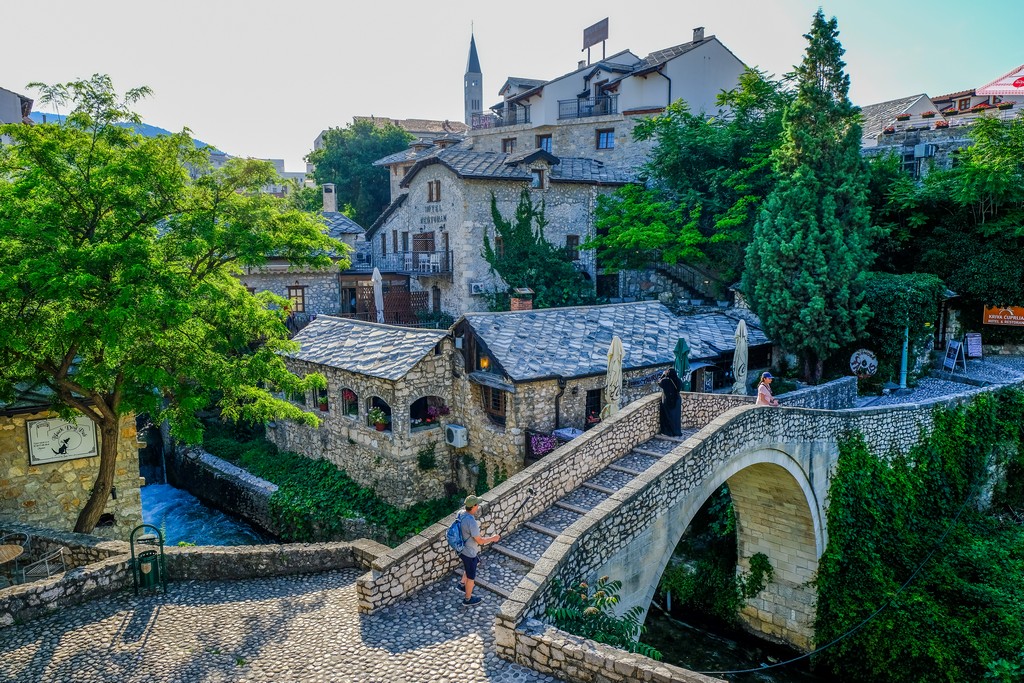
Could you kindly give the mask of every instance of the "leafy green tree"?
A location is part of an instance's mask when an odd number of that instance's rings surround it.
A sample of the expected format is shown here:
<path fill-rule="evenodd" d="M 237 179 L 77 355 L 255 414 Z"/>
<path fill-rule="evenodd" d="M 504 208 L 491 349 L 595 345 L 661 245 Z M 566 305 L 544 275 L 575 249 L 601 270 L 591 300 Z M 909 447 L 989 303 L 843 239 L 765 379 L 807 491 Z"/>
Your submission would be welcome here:
<path fill-rule="evenodd" d="M 774 80 L 754 69 L 747 69 L 741 76 L 737 88 L 719 95 L 718 104 L 722 108 L 718 117 L 691 113 L 683 101 L 674 102 L 663 115 L 639 122 L 633 132 L 638 141 L 653 140 L 657 143 L 642 171 L 647 181 L 643 186 L 625 186 L 611 195 L 598 197 L 596 225 L 599 236 L 590 245 L 597 248 L 601 264 L 613 268 L 641 268 L 653 262 L 704 264 L 718 272 L 723 281 L 731 282 L 740 272 L 759 206 L 775 183 L 770 154 L 781 143 L 782 113 L 793 96 L 785 80 Z"/>
<path fill-rule="evenodd" d="M 564 586 L 557 578 L 552 585 L 553 604 L 546 612 L 557 628 L 596 641 L 659 660 L 663 657 L 658 650 L 638 640 L 639 636 L 646 630 L 641 621 L 642 610 L 641 606 L 634 606 L 617 616 L 615 607 L 619 601 L 618 594 L 623 584 L 604 575 L 591 588 L 585 580 L 570 586 Z"/>
<path fill-rule="evenodd" d="M 845 72 L 836 18 L 826 21 L 820 8 L 813 20 L 804 61 L 796 68 L 797 95 L 785 112 L 783 143 L 774 156 L 778 181 L 764 205 L 747 252 L 744 290 L 770 335 L 801 358 L 804 377 L 814 383 L 820 379 L 825 358 L 860 335 L 870 314 L 864 300 L 863 280 L 874 258 L 869 246 L 872 235 L 867 198 L 868 172 L 860 154 L 861 130 L 858 111 L 848 100 L 849 79 Z"/>
<path fill-rule="evenodd" d="M 331 128 L 325 132 L 322 147 L 307 155 L 307 160 L 315 166 L 313 176 L 318 184 L 334 183 L 339 206 L 351 205 L 350 218 L 367 228 L 378 218 L 390 201 L 390 186 L 387 168 L 373 166 L 373 162 L 391 154 L 404 150 L 414 138 L 409 133 L 389 122 L 378 127 L 372 120 L 360 119 L 342 128 Z"/>
<path fill-rule="evenodd" d="M 94 422 L 102 438 L 96 484 L 76 522 L 75 531 L 92 531 L 107 501 L 115 472 L 120 418 L 133 413 L 148 413 L 158 421 L 168 419 L 174 435 L 194 443 L 202 431 L 195 412 L 215 401 L 228 418 L 262 422 L 277 416 L 316 425 L 316 417 L 271 394 L 265 386 L 297 392 L 324 385 L 322 376 L 295 377 L 286 370 L 280 352 L 292 349 L 280 312 L 266 306 L 280 297 L 250 295 L 235 276 L 242 266 L 265 264 L 267 254 L 282 255 L 296 263 L 329 268 L 328 250 L 344 248 L 326 236 L 317 219 L 257 190 L 277 177 L 268 162 L 234 160 L 191 181 L 187 165 L 203 167 L 206 155 L 196 151 L 186 132 L 147 139 L 115 123 L 140 121 L 129 107 L 150 92 L 142 87 L 118 96 L 108 76 L 97 75 L 88 80 L 41 87 L 43 102 L 69 106 L 72 112 L 64 124 L 0 126 L 14 143 L 0 148 L 0 398 L 11 400 L 19 387 L 40 386 L 51 390 L 53 407 L 68 419 L 78 412 Z"/>
<path fill-rule="evenodd" d="M 544 232 L 547 222 L 544 213 L 544 204 L 533 205 L 528 190 L 524 189 L 520 196 L 514 216 L 511 220 L 503 218 L 497 206 L 497 201 L 493 193 L 491 197 L 491 212 L 499 245 L 492 245 L 488 235 L 484 235 L 483 257 L 510 289 L 492 296 L 490 304 L 492 310 L 508 310 L 510 292 L 512 288 L 528 287 L 534 290 L 534 304 L 536 308 L 542 308 L 588 304 L 594 301 L 593 287 L 574 266 L 565 250 L 554 246 L 546 239 Z"/>

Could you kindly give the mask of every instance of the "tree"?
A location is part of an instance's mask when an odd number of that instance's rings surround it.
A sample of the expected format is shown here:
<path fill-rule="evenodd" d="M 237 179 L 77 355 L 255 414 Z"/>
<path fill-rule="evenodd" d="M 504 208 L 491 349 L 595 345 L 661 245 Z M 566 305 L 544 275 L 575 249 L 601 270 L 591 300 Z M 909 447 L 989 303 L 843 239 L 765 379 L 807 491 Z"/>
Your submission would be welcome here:
<path fill-rule="evenodd" d="M 96 423 L 101 439 L 99 467 L 94 488 L 76 522 L 75 531 L 92 531 L 110 494 L 116 462 L 120 417 L 144 411 L 159 421 L 168 420 L 174 435 L 194 443 L 202 432 L 195 411 L 216 403 L 226 418 L 262 422 L 277 416 L 315 425 L 316 418 L 267 391 L 272 387 L 287 391 L 303 391 L 326 384 L 320 375 L 299 378 L 286 371 L 281 353 L 295 348 L 288 339 L 281 311 L 267 308 L 280 297 L 250 295 L 235 276 L 243 265 L 263 265 L 268 254 L 281 255 L 296 263 L 328 268 L 328 252 L 345 248 L 325 235 L 319 220 L 257 190 L 277 177 L 269 162 L 234 160 L 191 181 L 186 164 L 202 168 L 206 155 L 196 151 L 186 132 L 147 139 L 115 123 L 140 120 L 128 107 L 150 91 L 139 87 L 119 97 L 108 76 L 96 75 L 89 80 L 51 86 L 33 84 L 43 90 L 41 101 L 70 106 L 73 111 L 64 124 L 10 125 L 0 128 L 14 143 L 0 149 L 0 398 L 11 399 L 20 386 L 43 386 L 52 391 L 53 408 L 66 419 L 80 414 Z"/>
<path fill-rule="evenodd" d="M 814 16 L 805 57 L 796 69 L 797 95 L 783 116 L 783 143 L 773 156 L 778 181 L 760 213 L 747 254 L 743 288 L 770 335 L 801 358 L 806 379 L 815 383 L 820 379 L 825 358 L 860 335 L 870 314 L 864 300 L 863 281 L 874 257 L 868 245 L 873 233 L 870 227 L 867 197 L 868 174 L 860 153 L 859 111 L 848 101 L 849 77 L 845 74 L 836 18 L 826 21 L 820 8 Z"/>
<path fill-rule="evenodd" d="M 775 183 L 770 154 L 781 142 L 782 113 L 792 97 L 785 80 L 774 80 L 754 69 L 747 69 L 741 76 L 737 88 L 718 96 L 719 116 L 691 113 L 683 101 L 673 102 L 663 115 L 639 122 L 633 132 L 637 140 L 656 140 L 657 144 L 642 171 L 647 180 L 643 187 L 627 186 L 598 199 L 596 224 L 599 236 L 588 245 L 598 249 L 600 263 L 615 268 L 641 268 L 653 262 L 707 264 L 729 282 L 739 274 L 760 205 Z"/>
<path fill-rule="evenodd" d="M 413 136 L 390 122 L 380 125 L 371 120 L 359 119 L 343 128 L 331 128 L 325 132 L 322 147 L 307 155 L 307 160 L 315 165 L 313 176 L 319 185 L 334 182 L 339 206 L 351 205 L 350 218 L 360 224 L 368 227 L 377 219 L 390 202 L 390 186 L 387 168 L 373 166 L 373 162 L 386 156 L 406 149 Z"/>
<path fill-rule="evenodd" d="M 576 270 L 565 250 L 553 246 L 545 237 L 544 232 L 547 223 L 544 213 L 544 204 L 533 205 L 528 190 L 524 189 L 519 199 L 513 220 L 502 218 L 493 192 L 491 198 L 491 212 L 497 238 L 500 238 L 500 245 L 493 245 L 485 233 L 483 256 L 494 272 L 498 274 L 509 288 L 528 287 L 535 291 L 534 305 L 538 308 L 578 305 L 593 303 L 594 295 L 592 284 L 586 281 L 582 273 Z M 492 296 L 490 303 L 492 310 L 508 310 L 509 290 Z"/>

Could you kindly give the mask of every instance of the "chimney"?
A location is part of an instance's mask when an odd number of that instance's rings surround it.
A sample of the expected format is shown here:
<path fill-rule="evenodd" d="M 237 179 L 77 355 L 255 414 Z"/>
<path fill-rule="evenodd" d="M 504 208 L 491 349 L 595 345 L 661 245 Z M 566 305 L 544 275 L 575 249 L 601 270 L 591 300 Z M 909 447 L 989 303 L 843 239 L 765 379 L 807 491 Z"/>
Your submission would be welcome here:
<path fill-rule="evenodd" d="M 531 288 L 515 288 L 510 299 L 510 311 L 528 311 L 533 309 L 533 301 L 534 292 Z"/>
<path fill-rule="evenodd" d="M 322 186 L 323 190 L 323 213 L 333 213 L 337 212 L 337 200 L 335 192 L 335 185 L 332 183 L 326 183 Z"/>
<path fill-rule="evenodd" d="M 578 63 L 578 69 L 583 69 L 586 65 L 586 61 L 584 60 L 579 60 Z"/>
<path fill-rule="evenodd" d="M 704 28 L 702 25 L 701 27 L 697 27 L 693 29 L 693 42 L 698 42 L 704 40 Z"/>

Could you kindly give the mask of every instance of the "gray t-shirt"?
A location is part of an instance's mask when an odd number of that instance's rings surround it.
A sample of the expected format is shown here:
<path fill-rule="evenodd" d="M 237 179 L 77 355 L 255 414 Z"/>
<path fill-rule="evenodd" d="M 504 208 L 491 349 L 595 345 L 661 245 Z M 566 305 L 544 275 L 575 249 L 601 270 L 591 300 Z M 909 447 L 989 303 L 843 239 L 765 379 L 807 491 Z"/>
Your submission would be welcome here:
<path fill-rule="evenodd" d="M 461 553 L 461 555 L 471 558 L 477 557 L 480 550 L 479 545 L 474 538 L 481 534 L 479 523 L 475 517 L 468 512 L 464 511 L 460 513 L 460 527 L 463 538 L 465 541 L 465 546 Z"/>

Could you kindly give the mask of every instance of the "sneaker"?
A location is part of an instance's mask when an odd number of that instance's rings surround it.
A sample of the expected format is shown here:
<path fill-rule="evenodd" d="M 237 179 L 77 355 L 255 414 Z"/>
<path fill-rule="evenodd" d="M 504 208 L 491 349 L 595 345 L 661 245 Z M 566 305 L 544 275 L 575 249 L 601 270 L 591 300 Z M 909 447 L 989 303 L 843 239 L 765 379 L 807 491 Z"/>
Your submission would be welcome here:
<path fill-rule="evenodd" d="M 452 584 L 454 589 L 462 593 L 465 593 L 465 586 L 461 583 L 457 581 L 456 581 Z"/>
<path fill-rule="evenodd" d="M 482 601 L 482 597 L 476 596 L 470 597 L 472 598 L 462 600 L 462 606 L 470 606 L 478 604 Z"/>

